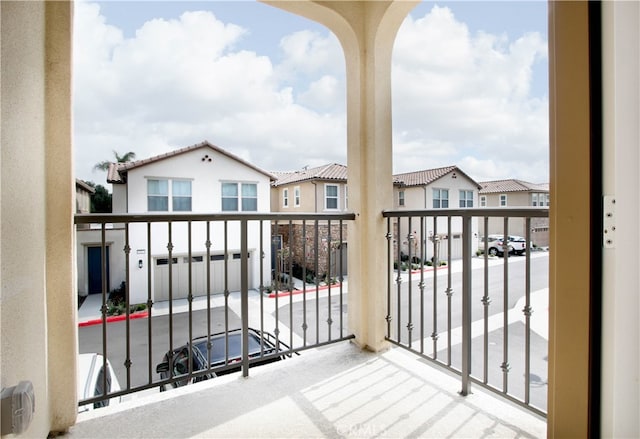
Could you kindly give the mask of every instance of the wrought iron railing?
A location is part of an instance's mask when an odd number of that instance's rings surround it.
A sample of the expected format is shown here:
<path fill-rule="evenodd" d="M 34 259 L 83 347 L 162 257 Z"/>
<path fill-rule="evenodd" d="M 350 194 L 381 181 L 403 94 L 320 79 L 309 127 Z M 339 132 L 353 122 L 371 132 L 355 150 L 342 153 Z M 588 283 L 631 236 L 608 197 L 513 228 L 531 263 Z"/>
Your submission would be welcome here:
<path fill-rule="evenodd" d="M 389 272 L 387 294 L 387 340 L 461 376 L 461 395 L 468 395 L 472 381 L 543 416 L 546 412 L 547 340 L 544 333 L 548 310 L 548 263 L 548 225 L 548 208 L 472 208 L 468 209 L 449 209 L 386 211 Z M 524 243 L 511 242 L 507 245 L 498 238 L 511 235 L 522 235 Z M 533 311 L 539 324 L 535 333 L 532 328 Z M 534 310 L 533 297 L 539 308 Z M 491 253 L 504 256 L 496 258 Z"/>
<path fill-rule="evenodd" d="M 80 351 L 101 353 L 103 369 L 110 362 L 120 383 L 119 389 L 110 386 L 108 374 L 102 374 L 98 393 L 80 401 L 79 405 L 97 404 L 138 391 L 157 388 L 163 389 L 213 377 L 217 374 L 239 369 L 247 377 L 250 366 L 286 357 L 307 349 L 353 338 L 347 329 L 345 295 L 346 247 L 343 232 L 347 222 L 355 218 L 354 214 L 182 214 L 93 214 L 74 216 L 77 227 L 79 288 L 85 294 L 97 277 L 101 306 L 95 324 L 79 327 Z M 92 273 L 88 253 L 91 246 L 99 257 L 99 268 Z M 121 294 L 121 318 L 110 317 L 117 295 Z M 234 351 L 235 342 L 228 334 L 241 332 L 241 355 Z M 224 343 L 222 359 L 214 359 L 217 343 Z M 259 349 L 250 351 L 250 336 L 258 339 Z M 146 308 L 144 318 L 137 318 L 136 308 Z M 179 364 L 180 352 L 189 356 L 186 364 Z M 196 358 L 204 359 L 207 367 L 199 368 Z M 112 290 L 111 285 L 123 286 Z"/>

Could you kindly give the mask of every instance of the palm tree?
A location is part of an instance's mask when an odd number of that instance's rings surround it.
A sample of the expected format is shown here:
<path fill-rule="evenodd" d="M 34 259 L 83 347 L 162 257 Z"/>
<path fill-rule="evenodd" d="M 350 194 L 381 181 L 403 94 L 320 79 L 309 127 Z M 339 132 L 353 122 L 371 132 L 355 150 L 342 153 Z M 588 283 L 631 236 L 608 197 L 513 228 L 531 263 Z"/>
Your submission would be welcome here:
<path fill-rule="evenodd" d="M 115 163 L 123 163 L 132 161 L 136 156 L 135 152 L 128 152 L 120 156 L 117 151 L 113 151 L 115 158 Z M 108 171 L 109 165 L 114 162 L 105 160 L 94 165 L 94 170 Z"/>

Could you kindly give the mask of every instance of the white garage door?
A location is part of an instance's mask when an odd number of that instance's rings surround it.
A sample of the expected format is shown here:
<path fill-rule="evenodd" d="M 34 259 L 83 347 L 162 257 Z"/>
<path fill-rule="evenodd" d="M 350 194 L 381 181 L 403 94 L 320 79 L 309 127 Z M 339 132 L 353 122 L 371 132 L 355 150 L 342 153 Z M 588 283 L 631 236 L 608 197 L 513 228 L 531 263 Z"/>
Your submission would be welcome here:
<path fill-rule="evenodd" d="M 172 295 L 173 299 L 183 299 L 188 297 L 189 289 L 189 259 L 185 256 L 173 257 L 170 266 L 168 258 L 155 258 L 154 283 L 155 301 L 164 301 L 169 299 L 169 267 L 171 267 L 172 278 L 171 282 L 173 286 Z M 241 291 L 241 260 L 240 253 L 233 253 L 228 256 L 227 262 L 226 275 L 224 255 L 210 255 L 211 294 L 221 294 L 225 292 L 225 285 L 229 292 Z M 193 297 L 206 295 L 206 255 L 192 256 L 191 271 L 191 277 Z M 249 285 L 251 285 L 251 269 L 249 269 Z"/>

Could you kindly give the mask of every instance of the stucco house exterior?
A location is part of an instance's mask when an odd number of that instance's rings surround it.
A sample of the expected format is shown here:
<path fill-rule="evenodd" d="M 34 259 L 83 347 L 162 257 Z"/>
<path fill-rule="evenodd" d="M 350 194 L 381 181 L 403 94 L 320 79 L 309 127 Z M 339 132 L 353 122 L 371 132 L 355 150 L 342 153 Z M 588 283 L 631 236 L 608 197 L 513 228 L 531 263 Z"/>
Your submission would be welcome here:
<path fill-rule="evenodd" d="M 77 178 L 75 183 L 76 191 L 76 198 L 75 196 L 76 206 L 75 213 L 90 213 L 91 201 L 91 195 L 95 193 L 95 189 L 91 186 L 85 182 Z"/>
<path fill-rule="evenodd" d="M 124 163 L 113 163 L 108 170 L 107 182 L 113 184 L 113 213 L 172 214 L 179 216 L 186 213 L 226 213 L 245 212 L 268 213 L 270 184 L 273 177 L 268 173 L 213 144 L 206 141 L 146 159 Z M 172 222 L 171 231 L 172 259 L 168 259 L 169 232 L 166 224 L 151 224 L 151 247 L 148 246 L 147 223 L 131 224 L 129 230 L 130 261 L 129 267 L 131 303 L 146 302 L 150 278 L 153 301 L 169 300 L 169 269 L 172 269 L 173 299 L 187 298 L 189 268 L 187 223 L 177 219 Z M 224 223 L 210 222 L 210 236 L 211 292 L 217 293 L 240 290 L 240 241 L 239 224 L 232 221 L 227 224 L 227 241 L 225 254 Z M 78 277 L 79 294 L 95 292 L 93 270 L 100 258 L 101 230 L 92 230 L 84 233 L 77 246 L 79 272 Z M 206 222 L 192 223 L 191 264 L 194 295 L 206 295 Z M 124 231 L 117 223 L 107 233 L 107 257 L 109 261 L 108 288 L 117 287 L 125 278 Z M 269 249 L 269 223 L 263 226 L 263 240 L 261 248 L 259 229 L 249 231 L 249 245 L 250 288 L 258 288 L 260 264 L 268 271 L 270 264 L 270 255 L 267 250 L 261 258 L 260 248 Z M 147 276 L 148 253 L 152 256 L 151 276 Z M 225 258 L 228 267 L 225 273 Z"/>
<path fill-rule="evenodd" d="M 548 207 L 550 204 L 549 183 L 537 184 L 515 179 L 500 180 L 480 182 L 479 203 L 480 207 Z M 531 241 L 534 245 L 544 247 L 549 246 L 549 218 L 531 218 Z M 526 236 L 526 225 L 524 219 L 512 217 L 508 223 L 509 235 Z M 497 218 L 489 218 L 487 234 L 504 234 L 504 222 Z M 480 223 L 480 233 L 484 236 L 484 222 Z"/>
<path fill-rule="evenodd" d="M 455 165 L 439 168 L 423 170 L 393 175 L 393 185 L 394 209 L 401 210 L 467 208 L 477 207 L 480 185 Z M 459 259 L 462 254 L 462 222 L 460 218 L 453 218 L 450 231 L 445 217 L 436 219 L 432 218 L 426 218 L 421 227 L 420 218 L 413 218 L 410 230 L 408 218 L 400 222 L 401 234 L 405 238 L 400 244 L 400 249 L 403 254 L 408 255 L 410 244 L 412 256 L 420 257 L 422 244 L 425 259 L 430 260 L 435 257 L 441 261 L 448 257 L 449 239 L 451 239 L 451 259 Z M 478 236 L 477 220 L 473 219 L 472 228 L 474 238 Z M 477 250 L 478 239 L 472 239 L 472 252 Z"/>
<path fill-rule="evenodd" d="M 346 212 L 348 207 L 347 166 L 332 163 L 326 165 L 289 172 L 272 172 L 277 179 L 272 183 L 271 194 L 271 212 L 292 213 L 329 213 Z M 317 228 L 314 222 L 305 222 L 295 220 L 291 225 L 283 223 L 274 224 L 273 231 L 279 247 L 289 248 L 292 242 L 292 259 L 295 265 L 315 271 L 320 278 L 328 275 L 334 278 L 347 275 L 347 225 L 343 224 L 341 233 L 339 224 L 318 223 Z M 318 252 L 318 267 L 315 266 L 315 251 Z M 289 268 L 284 266 L 279 268 L 287 272 Z M 317 234 L 317 251 L 316 248 L 316 232 Z"/>

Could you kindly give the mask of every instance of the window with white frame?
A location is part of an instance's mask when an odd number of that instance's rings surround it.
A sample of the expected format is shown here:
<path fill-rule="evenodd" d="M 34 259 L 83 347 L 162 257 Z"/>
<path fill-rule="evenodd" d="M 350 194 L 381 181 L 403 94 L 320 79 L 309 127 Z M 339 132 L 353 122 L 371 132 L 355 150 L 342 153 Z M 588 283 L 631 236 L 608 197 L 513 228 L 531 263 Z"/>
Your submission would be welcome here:
<path fill-rule="evenodd" d="M 339 208 L 338 199 L 339 201 L 339 189 L 337 185 L 327 184 L 325 186 L 325 210 L 335 210 Z"/>
<path fill-rule="evenodd" d="M 433 195 L 433 208 L 449 208 L 449 193 L 448 189 L 436 189 L 434 188 L 432 193 Z"/>
<path fill-rule="evenodd" d="M 168 211 L 168 200 L 169 196 L 168 189 L 168 180 L 164 179 L 147 179 L 147 191 L 148 211 Z"/>
<path fill-rule="evenodd" d="M 284 188 L 283 191 L 283 207 L 289 207 L 289 193 L 288 188 Z"/>
<path fill-rule="evenodd" d="M 486 207 L 487 205 L 487 197 L 485 195 L 481 195 L 483 196 L 480 196 L 480 207 Z"/>
<path fill-rule="evenodd" d="M 537 206 L 541 207 L 545 206 L 549 206 L 549 194 L 547 193 L 533 193 L 532 196 L 532 206 Z"/>
<path fill-rule="evenodd" d="M 223 182 L 222 185 L 222 211 L 257 211 L 257 184 L 253 183 Z"/>
<path fill-rule="evenodd" d="M 464 208 L 469 208 L 473 207 L 473 191 L 471 190 L 460 190 L 459 193 L 459 207 Z"/>
<path fill-rule="evenodd" d="M 185 180 L 172 180 L 172 209 L 174 212 L 181 211 L 192 211 L 192 194 L 191 181 Z"/>
<path fill-rule="evenodd" d="M 294 207 L 300 207 L 300 188 L 301 187 L 298 186 L 294 187 Z"/>
<path fill-rule="evenodd" d="M 399 191 L 398 194 L 398 205 L 400 206 L 404 206 L 405 204 L 405 195 L 404 191 Z"/>
<path fill-rule="evenodd" d="M 507 206 L 507 195 L 505 194 L 500 194 L 499 203 L 500 207 L 504 207 Z"/>
<path fill-rule="evenodd" d="M 147 179 L 147 210 L 151 212 L 162 211 L 166 212 L 170 211 L 181 212 L 192 211 L 192 182 L 188 180 L 154 179 Z M 171 204 L 168 203 L 171 197 Z"/>

